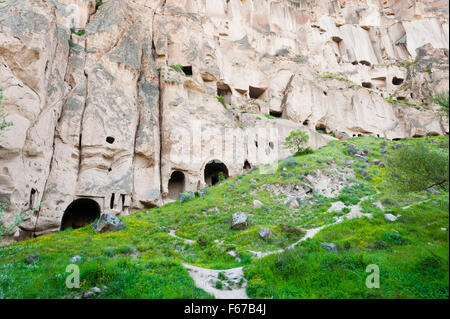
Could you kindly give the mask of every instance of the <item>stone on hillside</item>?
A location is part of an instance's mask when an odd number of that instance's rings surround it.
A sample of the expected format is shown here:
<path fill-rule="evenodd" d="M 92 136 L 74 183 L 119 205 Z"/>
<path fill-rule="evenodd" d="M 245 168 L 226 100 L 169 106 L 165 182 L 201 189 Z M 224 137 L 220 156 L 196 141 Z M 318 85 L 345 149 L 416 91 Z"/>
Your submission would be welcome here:
<path fill-rule="evenodd" d="M 39 260 L 39 256 L 35 254 L 31 254 L 27 256 L 25 262 L 27 264 L 31 264 L 38 261 Z"/>
<path fill-rule="evenodd" d="M 243 212 L 237 212 L 233 214 L 232 217 L 231 229 L 236 230 L 243 230 L 247 229 L 248 224 L 247 215 Z"/>
<path fill-rule="evenodd" d="M 100 294 L 101 293 L 101 289 L 97 287 L 95 287 L 91 289 L 92 292 L 96 294 Z"/>
<path fill-rule="evenodd" d="M 387 149 L 388 148 L 384 147 L 380 149 L 380 153 L 384 154 L 387 153 Z"/>
<path fill-rule="evenodd" d="M 335 132 L 335 134 L 336 138 L 341 139 L 345 139 L 349 138 L 349 135 L 347 133 L 343 132 Z"/>
<path fill-rule="evenodd" d="M 392 214 L 388 213 L 387 213 L 385 214 L 384 215 L 385 219 L 389 221 L 395 221 L 399 218 L 398 217 Z"/>
<path fill-rule="evenodd" d="M 368 161 L 368 158 L 364 156 L 359 154 L 358 154 L 353 155 L 357 158 L 366 162 Z"/>
<path fill-rule="evenodd" d="M 338 251 L 337 246 L 335 244 L 331 243 L 321 243 L 321 246 L 328 251 L 331 252 L 337 253 Z"/>
<path fill-rule="evenodd" d="M 264 228 L 260 229 L 258 233 L 259 235 L 262 239 L 266 239 L 270 237 L 272 233 L 270 229 L 268 228 Z"/>
<path fill-rule="evenodd" d="M 258 200 L 254 200 L 253 203 L 253 207 L 255 208 L 259 208 L 263 206 L 263 203 L 262 202 Z"/>
<path fill-rule="evenodd" d="M 294 209 L 298 209 L 300 206 L 298 201 L 297 198 L 293 197 L 289 197 L 285 202 L 285 204 L 289 206 L 289 208 Z"/>
<path fill-rule="evenodd" d="M 93 229 L 98 233 L 103 233 L 113 231 L 119 231 L 124 229 L 125 228 L 125 224 L 118 218 L 115 215 L 111 214 L 104 214 L 102 215 L 101 215 L 98 221 L 93 225 Z"/>
<path fill-rule="evenodd" d="M 195 197 L 195 193 L 193 192 L 190 192 L 186 193 L 180 193 L 178 200 L 178 201 L 182 203 L 190 199 L 196 198 Z"/>
<path fill-rule="evenodd" d="M 82 259 L 82 257 L 78 255 L 75 256 L 70 258 L 69 261 L 72 263 L 76 263 L 81 261 Z"/>
<path fill-rule="evenodd" d="M 353 143 L 351 144 L 347 147 L 347 153 L 350 155 L 354 155 L 358 153 L 359 151 L 358 147 L 354 144 Z"/>
<path fill-rule="evenodd" d="M 202 190 L 198 190 L 197 193 L 199 197 L 203 197 L 208 194 L 209 190 L 208 192 L 208 189 L 204 189 Z"/>

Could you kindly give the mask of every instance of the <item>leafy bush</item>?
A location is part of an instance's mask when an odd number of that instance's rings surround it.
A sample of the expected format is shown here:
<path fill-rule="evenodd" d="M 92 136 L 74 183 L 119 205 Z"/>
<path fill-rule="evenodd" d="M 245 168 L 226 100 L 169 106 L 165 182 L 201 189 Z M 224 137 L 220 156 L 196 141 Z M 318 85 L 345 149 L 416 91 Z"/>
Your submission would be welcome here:
<path fill-rule="evenodd" d="M 448 190 L 449 172 L 449 157 L 448 150 L 444 149 L 431 149 L 424 141 L 420 141 L 406 147 L 399 148 L 390 154 L 387 159 L 387 180 L 398 192 L 422 191 L 438 185 L 445 190 Z"/>
<path fill-rule="evenodd" d="M 80 36 L 84 35 L 85 34 L 85 30 L 83 29 L 81 29 L 77 31 L 76 30 L 73 26 L 71 29 L 70 29 L 72 33 L 77 35 Z"/>
<path fill-rule="evenodd" d="M 434 102 L 441 106 L 441 109 L 442 113 L 449 117 L 449 92 L 445 92 L 447 93 L 440 93 L 436 95 L 433 99 Z"/>
<path fill-rule="evenodd" d="M 1 136 L 1 131 L 5 130 L 7 127 L 12 126 L 12 122 L 7 122 L 6 119 L 6 115 L 4 112 L 4 110 L 2 102 L 3 98 L 4 98 L 2 92 L 2 88 L 0 88 L 0 134 Z"/>
<path fill-rule="evenodd" d="M 225 98 L 221 96 L 216 96 L 217 100 L 222 104 L 225 109 L 226 107 L 226 105 Z"/>
<path fill-rule="evenodd" d="M 178 72 L 183 73 L 183 66 L 179 64 L 171 66 L 172 69 Z"/>

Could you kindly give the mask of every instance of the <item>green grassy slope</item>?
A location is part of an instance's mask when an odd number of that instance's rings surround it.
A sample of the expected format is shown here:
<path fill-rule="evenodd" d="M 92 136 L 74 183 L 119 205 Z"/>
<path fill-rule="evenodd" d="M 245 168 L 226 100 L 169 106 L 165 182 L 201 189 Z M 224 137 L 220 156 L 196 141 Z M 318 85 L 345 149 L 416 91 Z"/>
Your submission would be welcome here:
<path fill-rule="evenodd" d="M 371 137 L 364 137 L 333 142 L 309 155 L 290 157 L 280 162 L 276 174 L 262 174 L 257 169 L 209 188 L 206 196 L 173 203 L 123 218 L 127 228 L 123 231 L 97 235 L 90 227 L 65 231 L 0 248 L 0 298 L 53 298 L 72 297 L 95 286 L 108 286 L 96 298 L 210 298 L 211 296 L 196 287 L 181 263 L 187 263 L 208 268 L 225 269 L 245 265 L 245 275 L 249 283 L 247 291 L 252 298 L 448 298 L 448 192 L 437 191 L 396 195 L 384 180 L 385 168 L 372 164 L 374 159 L 384 160 L 382 149 L 392 152 L 395 144 L 413 143 L 417 140 L 401 141 L 387 141 Z M 265 188 L 270 184 L 305 183 L 308 176 L 318 169 L 333 175 L 345 169 L 354 171 L 356 176 L 348 179 L 344 188 L 328 197 L 315 193 L 311 199 L 302 201 L 298 209 L 289 208 L 284 202 L 285 197 Z M 270 251 L 286 247 L 302 238 L 304 231 L 292 231 L 293 227 L 308 229 L 329 224 L 349 212 L 351 205 L 361 205 L 362 212 L 372 214 L 373 218 L 361 217 L 324 228 L 312 239 L 308 239 L 292 250 L 260 259 L 255 259 L 250 251 Z M 74 255 L 80 255 L 81 288 L 75 291 L 65 288 L 66 267 Z M 366 267 L 369 263 L 380 266 L 380 289 L 367 289 L 365 285 Z M 245 211 L 249 218 L 249 228 L 244 231 L 230 231 L 231 215 L 237 211 Z M 369 164 L 347 153 L 349 143 L 369 151 Z M 448 151 L 448 137 L 427 138 L 433 147 Z M 272 231 L 272 237 L 266 241 L 258 237 L 258 229 L 268 226 Z M 335 243 L 340 250 L 337 254 L 328 252 L 319 245 L 323 242 Z M 328 211 L 333 203 L 341 201 L 348 206 L 339 211 Z M 169 229 L 176 230 L 176 236 L 193 240 L 196 244 L 187 244 L 183 240 L 169 235 Z M 389 212 L 402 217 L 393 222 L 387 221 L 383 215 Z M 26 264 L 25 259 L 32 253 L 40 257 L 35 263 Z M 263 203 L 262 207 L 254 208 L 252 204 L 255 198 Z M 379 200 L 384 206 L 384 212 L 374 203 Z M 231 257 L 229 251 L 234 251 L 239 258 Z"/>

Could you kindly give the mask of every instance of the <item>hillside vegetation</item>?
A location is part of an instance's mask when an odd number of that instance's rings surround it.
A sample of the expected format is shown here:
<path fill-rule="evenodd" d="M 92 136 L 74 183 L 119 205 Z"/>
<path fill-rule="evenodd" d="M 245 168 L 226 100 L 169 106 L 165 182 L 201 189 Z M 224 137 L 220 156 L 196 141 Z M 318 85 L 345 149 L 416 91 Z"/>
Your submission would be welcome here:
<path fill-rule="evenodd" d="M 195 286 L 183 263 L 209 268 L 222 269 L 244 266 L 245 278 L 248 282 L 247 293 L 251 298 L 449 298 L 449 221 L 448 188 L 432 187 L 424 191 L 397 194 L 387 176 L 386 157 L 400 147 L 423 141 L 436 152 L 448 157 L 448 137 L 432 137 L 400 141 L 389 141 L 372 137 L 362 137 L 334 142 L 310 154 L 293 156 L 279 162 L 273 174 L 262 174 L 260 170 L 251 170 L 247 174 L 221 182 L 195 198 L 183 195 L 179 201 L 122 218 L 126 225 L 126 230 L 97 235 L 91 227 L 67 230 L 0 248 L 0 298 L 72 298 L 95 287 L 103 288 L 96 298 L 211 298 L 212 296 Z M 81 289 L 66 289 L 66 268 L 73 256 L 82 257 L 77 263 L 80 267 Z M 380 272 L 380 289 L 366 288 L 366 267 L 371 264 L 379 265 Z M 249 222 L 248 229 L 237 231 L 230 229 L 232 213 L 246 212 Z M 300 242 L 294 248 L 260 258 L 255 255 L 284 249 L 297 242 L 310 230 L 327 225 L 313 237 Z M 261 228 L 270 228 L 272 236 L 263 240 L 258 233 Z M 323 249 L 322 242 L 336 245 L 337 253 Z M 398 218 L 393 221 L 388 220 L 384 214 L 392 214 Z"/>

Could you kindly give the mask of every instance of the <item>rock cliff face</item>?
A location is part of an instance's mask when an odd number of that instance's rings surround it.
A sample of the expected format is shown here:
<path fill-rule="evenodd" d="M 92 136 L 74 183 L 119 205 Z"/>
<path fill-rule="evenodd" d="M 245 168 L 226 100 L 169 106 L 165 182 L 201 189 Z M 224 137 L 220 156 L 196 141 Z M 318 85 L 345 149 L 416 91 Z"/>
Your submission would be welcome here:
<path fill-rule="evenodd" d="M 311 148 L 320 147 L 332 139 L 363 135 L 373 135 L 389 139 L 448 134 L 448 123 L 440 117 L 432 100 L 434 94 L 448 89 L 448 1 L 438 0 L 163 0 L 93 0 L 7 0 L 0 4 L 0 85 L 7 99 L 3 103 L 12 126 L 0 135 L 0 202 L 9 204 L 5 222 L 13 220 L 15 215 L 42 203 L 42 207 L 21 224 L 14 236 L 14 240 L 40 235 L 69 227 L 78 227 L 104 213 L 120 215 L 156 206 L 175 199 L 180 192 L 197 190 L 216 182 L 220 174 L 231 176 L 290 155 L 281 145 L 292 130 L 309 130 Z"/>

